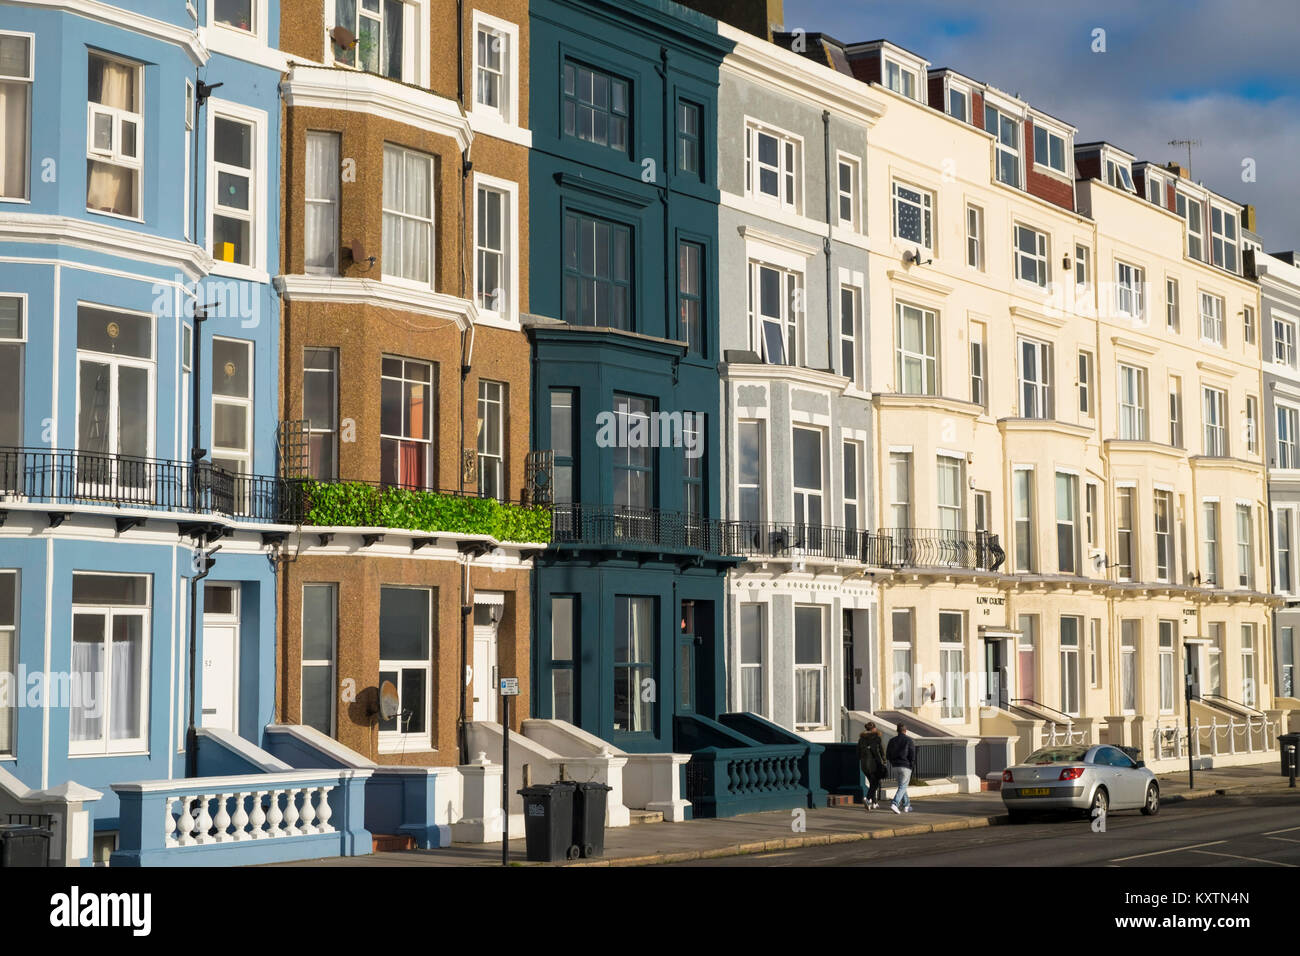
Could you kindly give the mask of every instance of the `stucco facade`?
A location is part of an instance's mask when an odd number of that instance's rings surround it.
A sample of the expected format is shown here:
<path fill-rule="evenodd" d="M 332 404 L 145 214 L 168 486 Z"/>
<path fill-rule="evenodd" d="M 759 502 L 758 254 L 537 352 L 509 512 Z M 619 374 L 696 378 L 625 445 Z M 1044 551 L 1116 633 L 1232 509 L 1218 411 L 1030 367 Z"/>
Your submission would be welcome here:
<path fill-rule="evenodd" d="M 872 347 L 866 323 L 868 246 L 863 173 L 870 125 L 879 115 L 879 104 L 851 77 L 723 25 L 720 31 L 738 45 L 723 64 L 719 94 L 719 143 L 721 316 L 724 513 L 737 527 L 737 551 L 745 561 L 728 575 L 728 701 L 731 709 L 754 712 L 816 741 L 841 740 L 844 710 L 865 705 L 874 670 L 876 587 L 866 575 L 869 557 L 862 548 L 874 505 L 875 448 L 866 378 Z M 787 180 L 762 179 L 757 158 L 774 144 L 793 151 Z"/>

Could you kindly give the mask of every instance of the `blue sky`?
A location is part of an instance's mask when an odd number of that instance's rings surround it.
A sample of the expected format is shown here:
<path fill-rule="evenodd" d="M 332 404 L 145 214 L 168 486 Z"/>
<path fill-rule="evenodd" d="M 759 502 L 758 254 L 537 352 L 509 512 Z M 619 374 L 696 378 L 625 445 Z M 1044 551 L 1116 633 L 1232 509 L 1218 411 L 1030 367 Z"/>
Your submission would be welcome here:
<path fill-rule="evenodd" d="M 1294 0 L 1093 0 L 1067 4 L 1054 0 L 920 0 L 785 0 L 785 28 L 826 32 L 845 42 L 886 38 L 923 56 L 934 66 L 946 66 L 1014 94 L 1079 128 L 1078 142 L 1106 139 L 1146 160 L 1187 162 L 1186 149 L 1167 145 L 1173 139 L 1200 139 L 1192 155 L 1192 176 L 1218 192 L 1257 208 L 1259 229 L 1267 251 L 1300 250 L 1300 7 Z M 1243 181 L 1243 162 L 1254 160 L 1255 182 Z M 1094 30 L 1104 30 L 1105 52 L 1094 52 Z"/>

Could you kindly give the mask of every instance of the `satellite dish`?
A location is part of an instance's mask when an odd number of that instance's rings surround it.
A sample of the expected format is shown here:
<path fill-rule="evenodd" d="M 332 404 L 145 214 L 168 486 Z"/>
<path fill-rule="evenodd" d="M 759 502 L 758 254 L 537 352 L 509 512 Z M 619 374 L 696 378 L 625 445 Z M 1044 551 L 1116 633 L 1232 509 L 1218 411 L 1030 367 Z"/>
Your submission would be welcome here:
<path fill-rule="evenodd" d="M 379 691 L 379 711 L 381 719 L 386 721 L 396 718 L 400 712 L 400 701 L 397 688 L 393 682 L 385 680 L 381 685 Z"/>
<path fill-rule="evenodd" d="M 330 36 L 334 44 L 339 48 L 345 50 L 350 50 L 357 44 L 357 40 L 353 33 L 345 27 L 341 26 L 335 26 L 330 32 Z"/>

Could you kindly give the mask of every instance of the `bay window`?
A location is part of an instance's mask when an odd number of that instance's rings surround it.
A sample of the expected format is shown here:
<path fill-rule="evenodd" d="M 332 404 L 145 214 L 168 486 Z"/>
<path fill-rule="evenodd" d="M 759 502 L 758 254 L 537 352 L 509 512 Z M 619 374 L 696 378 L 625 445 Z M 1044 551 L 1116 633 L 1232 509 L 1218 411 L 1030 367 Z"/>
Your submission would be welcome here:
<path fill-rule="evenodd" d="M 338 273 L 340 176 L 340 136 L 336 132 L 308 131 L 306 141 L 306 170 L 304 240 L 305 269 L 309 273 L 333 275 Z"/>
<path fill-rule="evenodd" d="M 307 423 L 309 461 L 308 473 L 317 480 L 328 481 L 338 478 L 338 349 L 309 347 L 304 349 L 303 370 L 303 399 L 304 417 Z"/>
<path fill-rule="evenodd" d="M 26 297 L 17 295 L 0 295 L 0 447 L 23 447 L 23 425 L 24 363 L 26 332 Z M 5 475 L 5 479 L 15 479 L 17 475 Z"/>
<path fill-rule="evenodd" d="M 431 745 L 431 706 L 432 692 L 431 669 L 432 592 L 429 588 L 385 587 L 380 588 L 379 631 L 379 683 L 391 682 L 398 692 L 398 713 L 390 718 L 380 718 L 378 722 L 379 750 L 386 753 L 404 752 L 408 749 L 429 749 Z"/>
<path fill-rule="evenodd" d="M 819 605 L 796 605 L 795 610 L 795 726 L 798 731 L 825 727 L 828 722 L 826 643 L 824 637 L 824 609 Z"/>
<path fill-rule="evenodd" d="M 78 307 L 77 358 L 78 362 L 77 405 L 78 485 L 96 487 L 96 494 L 109 494 L 113 486 L 141 489 L 149 483 L 148 467 L 141 459 L 152 458 L 154 443 L 154 333 L 152 316 L 112 311 L 84 304 Z"/>
<path fill-rule="evenodd" d="M 333 736 L 335 727 L 335 671 L 337 659 L 338 615 L 337 584 L 305 584 L 302 589 L 301 638 L 301 719 L 303 723 L 328 736 Z"/>
<path fill-rule="evenodd" d="M 356 41 L 349 49 L 334 45 L 334 63 L 397 80 L 403 80 L 405 4 L 398 0 L 335 0 L 335 25 L 343 27 L 352 33 Z"/>
<path fill-rule="evenodd" d="M 631 262 L 632 232 L 626 225 L 568 211 L 564 217 L 562 273 L 563 319 L 570 324 L 632 330 L 634 322 Z"/>
<path fill-rule="evenodd" d="M 506 495 L 506 479 L 504 465 L 506 406 L 506 387 L 504 383 L 480 379 L 478 399 L 478 428 L 477 451 L 478 492 L 480 496 L 503 500 Z"/>
<path fill-rule="evenodd" d="M 430 363 L 386 355 L 382 360 L 381 378 L 380 464 L 382 484 L 412 489 L 426 489 L 433 486 L 433 400 L 434 370 Z"/>
<path fill-rule="evenodd" d="M 257 137 L 255 124 L 243 116 L 235 116 L 231 106 L 213 106 L 211 129 L 212 143 L 208 178 L 209 252 L 218 261 L 252 267 L 258 260 L 257 216 L 260 209 L 259 181 L 256 164 L 262 161 L 255 147 Z"/>
<path fill-rule="evenodd" d="M 234 474 L 247 474 L 252 472 L 253 397 L 253 342 L 214 337 L 212 345 L 212 463 Z"/>
<path fill-rule="evenodd" d="M 143 68 L 138 64 L 124 61 L 91 51 L 88 56 L 87 163 L 87 206 L 89 210 L 134 218 L 141 216 L 140 204 L 141 180 L 143 168 Z M 6 82 L 6 101 L 14 85 Z M 8 156 L 11 148 L 6 144 L 4 152 Z M 6 104 L 6 119 L 10 111 Z"/>
<path fill-rule="evenodd" d="M 649 689 L 645 682 L 655 680 L 654 660 L 655 598 L 649 597 L 616 596 L 615 601 L 614 682 L 613 730 L 627 733 L 653 731 L 654 694 L 645 692 Z"/>
<path fill-rule="evenodd" d="M 28 198 L 28 172 L 31 143 L 31 94 L 34 77 L 33 38 L 29 35 L 0 32 L 0 199 L 21 200 Z"/>
<path fill-rule="evenodd" d="M 939 618 L 940 685 L 941 702 L 940 715 L 942 719 L 960 720 L 965 717 L 966 686 L 964 664 L 964 615 L 960 612 L 940 611 Z"/>
<path fill-rule="evenodd" d="M 432 284 L 434 280 L 435 233 L 434 228 L 434 161 L 432 156 L 385 143 L 383 155 L 382 236 L 382 274 L 385 279 L 396 278 L 424 284 Z"/>
<path fill-rule="evenodd" d="M 766 682 L 764 668 L 765 650 L 764 605 L 756 603 L 741 603 L 740 608 L 740 646 L 739 650 L 740 670 L 740 710 L 762 716 L 766 715 L 765 702 Z"/>
<path fill-rule="evenodd" d="M 1082 627 L 1082 619 L 1074 616 L 1062 616 L 1060 620 L 1059 645 L 1060 661 L 1061 711 L 1069 716 L 1078 716 L 1080 712 L 1080 634 Z"/>

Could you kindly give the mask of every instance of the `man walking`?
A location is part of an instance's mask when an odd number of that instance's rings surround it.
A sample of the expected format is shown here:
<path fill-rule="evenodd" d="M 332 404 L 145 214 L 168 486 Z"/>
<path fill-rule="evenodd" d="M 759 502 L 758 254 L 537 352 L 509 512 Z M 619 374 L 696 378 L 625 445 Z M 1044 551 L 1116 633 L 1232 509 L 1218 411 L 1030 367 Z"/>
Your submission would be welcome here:
<path fill-rule="evenodd" d="M 889 742 L 886 755 L 895 776 L 897 789 L 889 808 L 895 813 L 911 812 L 911 805 L 908 793 L 908 785 L 915 767 L 915 744 L 907 734 L 905 724 L 901 722 L 897 724 L 896 736 Z"/>

